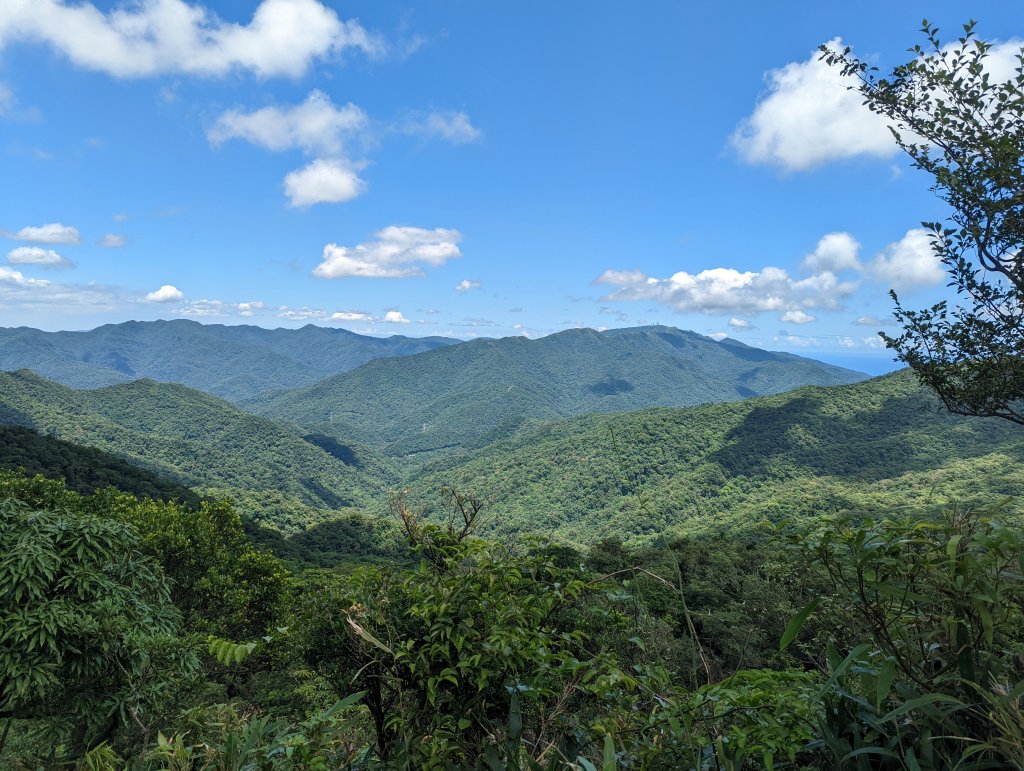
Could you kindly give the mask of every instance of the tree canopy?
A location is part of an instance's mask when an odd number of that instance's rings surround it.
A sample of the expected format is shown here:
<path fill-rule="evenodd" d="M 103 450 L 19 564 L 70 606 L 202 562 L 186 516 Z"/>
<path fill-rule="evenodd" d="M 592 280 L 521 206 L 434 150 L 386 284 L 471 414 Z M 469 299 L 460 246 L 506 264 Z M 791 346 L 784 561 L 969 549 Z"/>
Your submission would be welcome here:
<path fill-rule="evenodd" d="M 1024 48 L 1009 79 L 995 78 L 989 59 L 992 45 L 976 37 L 974 21 L 964 25 L 964 34 L 951 46 L 941 43 L 938 29 L 925 21 L 922 30 L 927 43 L 910 48 L 914 58 L 880 78 L 877 69 L 850 53 L 822 47 L 822 59 L 854 78 L 868 108 L 887 119 L 895 139 L 915 166 L 933 177 L 933 191 L 953 208 L 947 221 L 922 223 L 931 232 L 932 244 L 960 301 L 954 308 L 943 300 L 923 310 L 905 309 L 894 291 L 895 315 L 904 330 L 896 337 L 883 334 L 888 346 L 917 373 L 922 382 L 933 388 L 951 412 L 975 416 L 998 416 L 1024 425 L 1024 191 Z"/>

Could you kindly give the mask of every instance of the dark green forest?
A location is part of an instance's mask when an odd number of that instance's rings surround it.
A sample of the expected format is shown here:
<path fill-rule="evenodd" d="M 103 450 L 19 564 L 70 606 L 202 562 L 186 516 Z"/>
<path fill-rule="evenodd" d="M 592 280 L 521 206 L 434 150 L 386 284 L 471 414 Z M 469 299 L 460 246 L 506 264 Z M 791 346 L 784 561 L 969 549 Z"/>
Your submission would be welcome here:
<path fill-rule="evenodd" d="M 799 386 L 851 383 L 866 377 L 862 374 L 790 354 L 762 351 L 728 339 L 720 341 L 669 327 L 641 327 L 601 332 L 574 328 L 536 340 L 512 337 L 495 340 L 477 340 L 411 357 L 381 359 L 307 387 L 252 401 L 248 408 L 263 415 L 312 427 L 324 434 L 353 438 L 393 455 L 428 454 L 480 446 L 515 431 L 526 420 L 549 420 L 595 412 L 607 413 L 661 406 L 685 406 L 729 401 L 786 391 Z"/>

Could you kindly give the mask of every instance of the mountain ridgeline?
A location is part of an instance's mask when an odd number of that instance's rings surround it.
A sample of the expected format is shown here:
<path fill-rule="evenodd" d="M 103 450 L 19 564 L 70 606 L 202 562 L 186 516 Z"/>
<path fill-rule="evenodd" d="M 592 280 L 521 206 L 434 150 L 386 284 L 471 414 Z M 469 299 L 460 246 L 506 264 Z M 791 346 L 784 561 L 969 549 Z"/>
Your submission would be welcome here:
<path fill-rule="evenodd" d="M 407 357 L 380 359 L 307 387 L 251 401 L 247 407 L 267 417 L 283 420 L 329 435 L 354 439 L 396 455 L 475 447 L 516 432 L 525 421 L 546 421 L 589 413 L 609 413 L 659 406 L 679 407 L 731 401 L 787 391 L 803 385 L 839 385 L 863 380 L 867 375 L 791 354 L 762 351 L 729 338 L 719 341 L 691 332 L 657 326 L 610 330 L 572 329 L 535 340 L 518 337 L 476 340 Z"/>
<path fill-rule="evenodd" d="M 908 369 L 847 386 L 801 388 L 787 393 L 736 402 L 681 409 L 660 408 L 608 415 L 589 415 L 540 425 L 471 453 L 455 464 L 448 459 L 424 467 L 408 485 L 412 508 L 436 511 L 439 486 L 450 486 L 485 502 L 488 531 L 510 537 L 527 532 L 574 543 L 732 534 L 742 538 L 758 531 L 766 520 L 798 520 L 850 512 L 886 517 L 928 506 L 989 504 L 1024 495 L 1024 434 L 1019 427 L 998 419 L 974 419 L 948 414 L 930 391 L 920 386 Z"/>
<path fill-rule="evenodd" d="M 270 420 L 246 412 L 221 399 L 182 385 L 143 380 L 91 390 L 75 390 L 25 370 L 0 374 L 0 424 L 25 427 L 45 435 L 112 453 L 148 470 L 208 494 L 234 498 L 258 519 L 285 530 L 304 527 L 324 516 L 324 512 L 367 507 L 383 496 L 395 477 L 389 466 L 369 450 L 301 436 Z"/>
<path fill-rule="evenodd" d="M 313 383 L 325 377 L 351 369 L 378 357 L 405 356 L 458 342 L 444 337 L 411 338 L 402 336 L 380 338 L 361 335 L 342 329 L 307 325 L 299 329 L 266 329 L 254 326 L 205 324 L 180 319 L 167 321 L 131 322 L 105 325 L 89 331 L 46 332 L 26 327 L 0 329 L 0 370 L 30 369 L 45 377 L 75 388 L 97 388 L 143 378 L 186 385 L 234 401 Z"/>

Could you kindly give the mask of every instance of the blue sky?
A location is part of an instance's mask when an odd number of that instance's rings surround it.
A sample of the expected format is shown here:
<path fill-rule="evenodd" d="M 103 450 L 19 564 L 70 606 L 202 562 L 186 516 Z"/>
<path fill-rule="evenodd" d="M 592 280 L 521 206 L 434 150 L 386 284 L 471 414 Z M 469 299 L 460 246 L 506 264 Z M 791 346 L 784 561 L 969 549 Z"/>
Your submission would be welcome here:
<path fill-rule="evenodd" d="M 887 366 L 874 334 L 889 315 L 888 289 L 895 286 L 910 306 L 930 304 L 946 291 L 918 223 L 946 215 L 924 177 L 907 166 L 883 128 L 812 54 L 817 45 L 838 38 L 887 67 L 904 61 L 925 15 L 952 36 L 973 16 L 983 38 L 999 43 L 992 67 L 1005 67 L 1024 36 L 1024 19 L 1011 3 L 838 3 L 360 2 L 325 0 L 86 2 L 7 0 L 0 5 L 0 165 L 4 190 L 0 212 L 0 324 L 76 330 L 121 320 L 185 317 L 216 323 L 294 326 L 312 322 L 373 334 L 480 336 L 541 335 L 572 326 L 606 327 L 661 323 L 876 369 Z"/>

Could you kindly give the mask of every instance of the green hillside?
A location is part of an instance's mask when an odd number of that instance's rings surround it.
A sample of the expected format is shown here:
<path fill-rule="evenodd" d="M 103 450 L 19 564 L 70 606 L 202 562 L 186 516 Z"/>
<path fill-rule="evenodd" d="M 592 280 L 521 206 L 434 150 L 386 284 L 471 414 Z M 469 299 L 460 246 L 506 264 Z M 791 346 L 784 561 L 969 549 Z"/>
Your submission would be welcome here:
<path fill-rule="evenodd" d="M 667 327 L 644 327 L 600 332 L 589 329 L 569 330 L 533 341 L 522 337 L 480 340 L 399 359 L 380 359 L 306 388 L 257 401 L 249 406 L 260 414 L 314 427 L 323 433 L 354 437 L 398 455 L 480 445 L 481 441 L 513 433 L 524 419 L 549 420 L 595 412 L 608 413 L 658 406 L 684 406 L 727 401 L 786 391 L 806 384 L 831 385 L 859 381 L 865 375 L 793 355 L 759 350 L 729 339 L 721 341 Z"/>
<path fill-rule="evenodd" d="M 1005 421 L 964 418 L 944 413 L 936 399 L 918 385 L 908 370 L 856 384 L 838 387 L 809 387 L 781 395 L 687 409 L 654 409 L 619 415 L 593 415 L 544 425 L 488 447 L 453 467 L 428 466 L 412 484 L 411 501 L 429 510 L 437 486 L 448 483 L 487 502 L 489 529 L 505 534 L 531 532 L 579 543 L 593 543 L 600 539 L 705 534 L 748 529 L 765 519 L 817 517 L 847 509 L 893 512 L 896 507 L 981 496 L 987 500 L 1024 493 L 1024 430 Z"/>
<path fill-rule="evenodd" d="M 0 329 L 0 370 L 30 369 L 52 380 L 78 388 L 96 388 L 142 378 L 181 383 L 232 401 L 313 383 L 329 375 L 344 372 L 378 357 L 405 356 L 458 342 L 447 338 L 368 337 L 340 329 L 308 325 L 300 329 L 268 329 L 252 326 L 229 326 L 180 320 L 144 322 L 131 321 L 79 332 L 46 332 L 25 327 Z"/>
<path fill-rule="evenodd" d="M 0 425 L 0 469 L 22 470 L 31 475 L 40 474 L 52 479 L 63 479 L 70 490 L 85 494 L 110 486 L 139 497 L 168 501 L 175 500 L 193 508 L 199 506 L 200 498 L 192 490 L 132 464 L 112 454 L 40 434 L 29 428 L 18 426 Z"/>
<path fill-rule="evenodd" d="M 27 427 L 65 440 L 113 453 L 152 471 L 204 492 L 236 498 L 244 511 L 286 530 L 325 518 L 328 510 L 363 508 L 383 495 L 390 470 L 372 453 L 363 448 L 344 446 L 344 460 L 338 446 L 332 453 L 266 419 L 245 412 L 220 399 L 184 386 L 143 380 L 94 390 L 75 390 L 47 380 L 29 371 L 0 374 L 0 423 Z"/>

